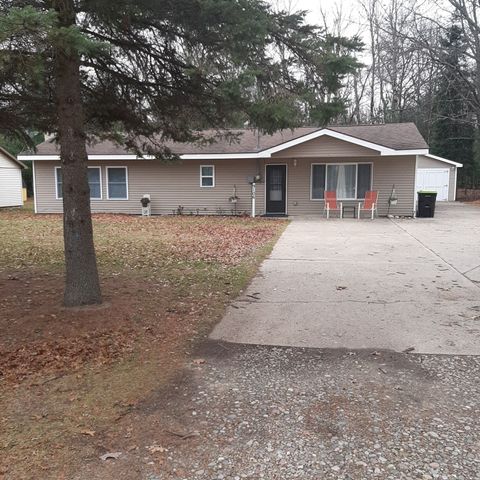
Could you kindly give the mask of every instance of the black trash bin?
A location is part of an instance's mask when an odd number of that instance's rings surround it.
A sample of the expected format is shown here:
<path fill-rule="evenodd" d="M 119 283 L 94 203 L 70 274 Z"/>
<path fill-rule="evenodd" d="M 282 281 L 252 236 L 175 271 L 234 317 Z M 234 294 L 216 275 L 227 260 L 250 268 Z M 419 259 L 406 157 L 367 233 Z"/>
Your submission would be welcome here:
<path fill-rule="evenodd" d="M 434 217 L 436 201 L 437 192 L 419 191 L 418 194 L 418 199 L 417 216 L 423 218 Z"/>

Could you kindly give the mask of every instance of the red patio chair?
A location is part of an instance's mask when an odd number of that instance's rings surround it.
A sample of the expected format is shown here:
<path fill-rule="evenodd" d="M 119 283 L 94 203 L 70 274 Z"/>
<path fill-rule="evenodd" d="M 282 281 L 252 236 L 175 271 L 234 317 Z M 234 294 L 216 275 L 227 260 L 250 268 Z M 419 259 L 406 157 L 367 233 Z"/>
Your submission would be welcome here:
<path fill-rule="evenodd" d="M 325 191 L 324 196 L 325 203 L 324 206 L 324 213 L 326 213 L 327 220 L 330 216 L 330 212 L 333 211 L 338 211 L 339 213 L 339 218 L 342 218 L 342 203 L 337 203 L 336 195 L 336 191 Z"/>
<path fill-rule="evenodd" d="M 371 215 L 371 219 L 374 219 L 374 216 L 377 215 L 378 191 L 366 191 L 365 198 L 363 204 L 359 203 L 358 206 L 358 219 L 361 219 L 361 211 L 368 211 Z"/>

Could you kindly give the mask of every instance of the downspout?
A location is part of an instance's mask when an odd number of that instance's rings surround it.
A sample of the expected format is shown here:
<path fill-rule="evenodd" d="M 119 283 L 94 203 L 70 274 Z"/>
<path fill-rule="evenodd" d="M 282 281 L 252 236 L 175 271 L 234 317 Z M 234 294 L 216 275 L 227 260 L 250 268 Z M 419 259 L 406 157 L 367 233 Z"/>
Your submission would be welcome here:
<path fill-rule="evenodd" d="M 36 181 L 35 161 L 36 160 L 32 160 L 32 175 L 33 185 L 34 205 L 34 213 L 37 213 L 37 200 Z"/>
<path fill-rule="evenodd" d="M 453 201 L 456 201 L 457 185 L 457 180 L 458 166 L 455 166 L 455 171 L 454 188 L 453 197 Z"/>
<path fill-rule="evenodd" d="M 252 198 L 252 210 L 251 214 L 252 218 L 255 218 L 256 214 L 256 182 L 253 182 L 251 186 Z M 258 127 L 256 130 L 256 149 L 258 153 L 260 149 L 260 133 Z M 260 158 L 256 157 L 256 175 L 258 175 L 261 179 L 261 175 L 260 171 L 261 167 L 260 162 Z"/>
<path fill-rule="evenodd" d="M 417 187 L 416 180 L 417 182 L 417 175 L 418 167 L 417 169 L 418 159 L 418 155 L 416 155 L 415 158 L 415 163 L 414 182 L 413 202 L 413 218 L 416 218 L 416 207 L 417 197 L 416 193 Z"/>

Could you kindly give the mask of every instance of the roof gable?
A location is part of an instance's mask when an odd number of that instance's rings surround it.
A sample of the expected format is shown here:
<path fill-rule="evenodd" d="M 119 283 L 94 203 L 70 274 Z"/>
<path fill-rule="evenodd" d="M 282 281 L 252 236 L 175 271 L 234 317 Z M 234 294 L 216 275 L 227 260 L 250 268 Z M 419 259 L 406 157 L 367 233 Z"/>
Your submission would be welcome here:
<path fill-rule="evenodd" d="M 380 153 L 377 146 L 366 146 L 353 142 L 349 139 L 339 138 L 331 132 L 324 130 L 320 135 L 303 141 L 294 145 L 282 145 L 285 147 L 270 154 L 273 157 L 324 157 L 366 156 L 379 155 Z"/>
<path fill-rule="evenodd" d="M 441 162 L 446 163 L 450 165 L 453 165 L 460 168 L 463 167 L 463 164 L 458 162 L 453 161 L 439 156 L 428 153 L 429 154 L 425 154 L 422 156 Z"/>
<path fill-rule="evenodd" d="M 6 150 L 2 147 L 0 147 L 0 155 L 12 163 L 16 166 L 22 169 L 26 169 L 28 167 L 16 158 Z"/>

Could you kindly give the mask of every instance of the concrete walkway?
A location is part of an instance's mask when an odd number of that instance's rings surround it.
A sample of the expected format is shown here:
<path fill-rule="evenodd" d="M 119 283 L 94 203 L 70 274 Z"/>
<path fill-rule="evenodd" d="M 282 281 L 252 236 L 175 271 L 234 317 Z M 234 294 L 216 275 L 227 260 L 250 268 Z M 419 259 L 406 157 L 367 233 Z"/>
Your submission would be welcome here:
<path fill-rule="evenodd" d="M 378 219 L 374 221 L 307 219 L 293 220 L 247 290 L 228 310 L 224 318 L 212 332 L 211 338 L 232 342 L 256 344 L 328 348 L 360 348 L 402 350 L 413 347 L 417 353 L 480 354 L 480 282 L 480 251 L 480 208 L 458 204 L 439 205 L 435 219 L 398 220 Z"/>

